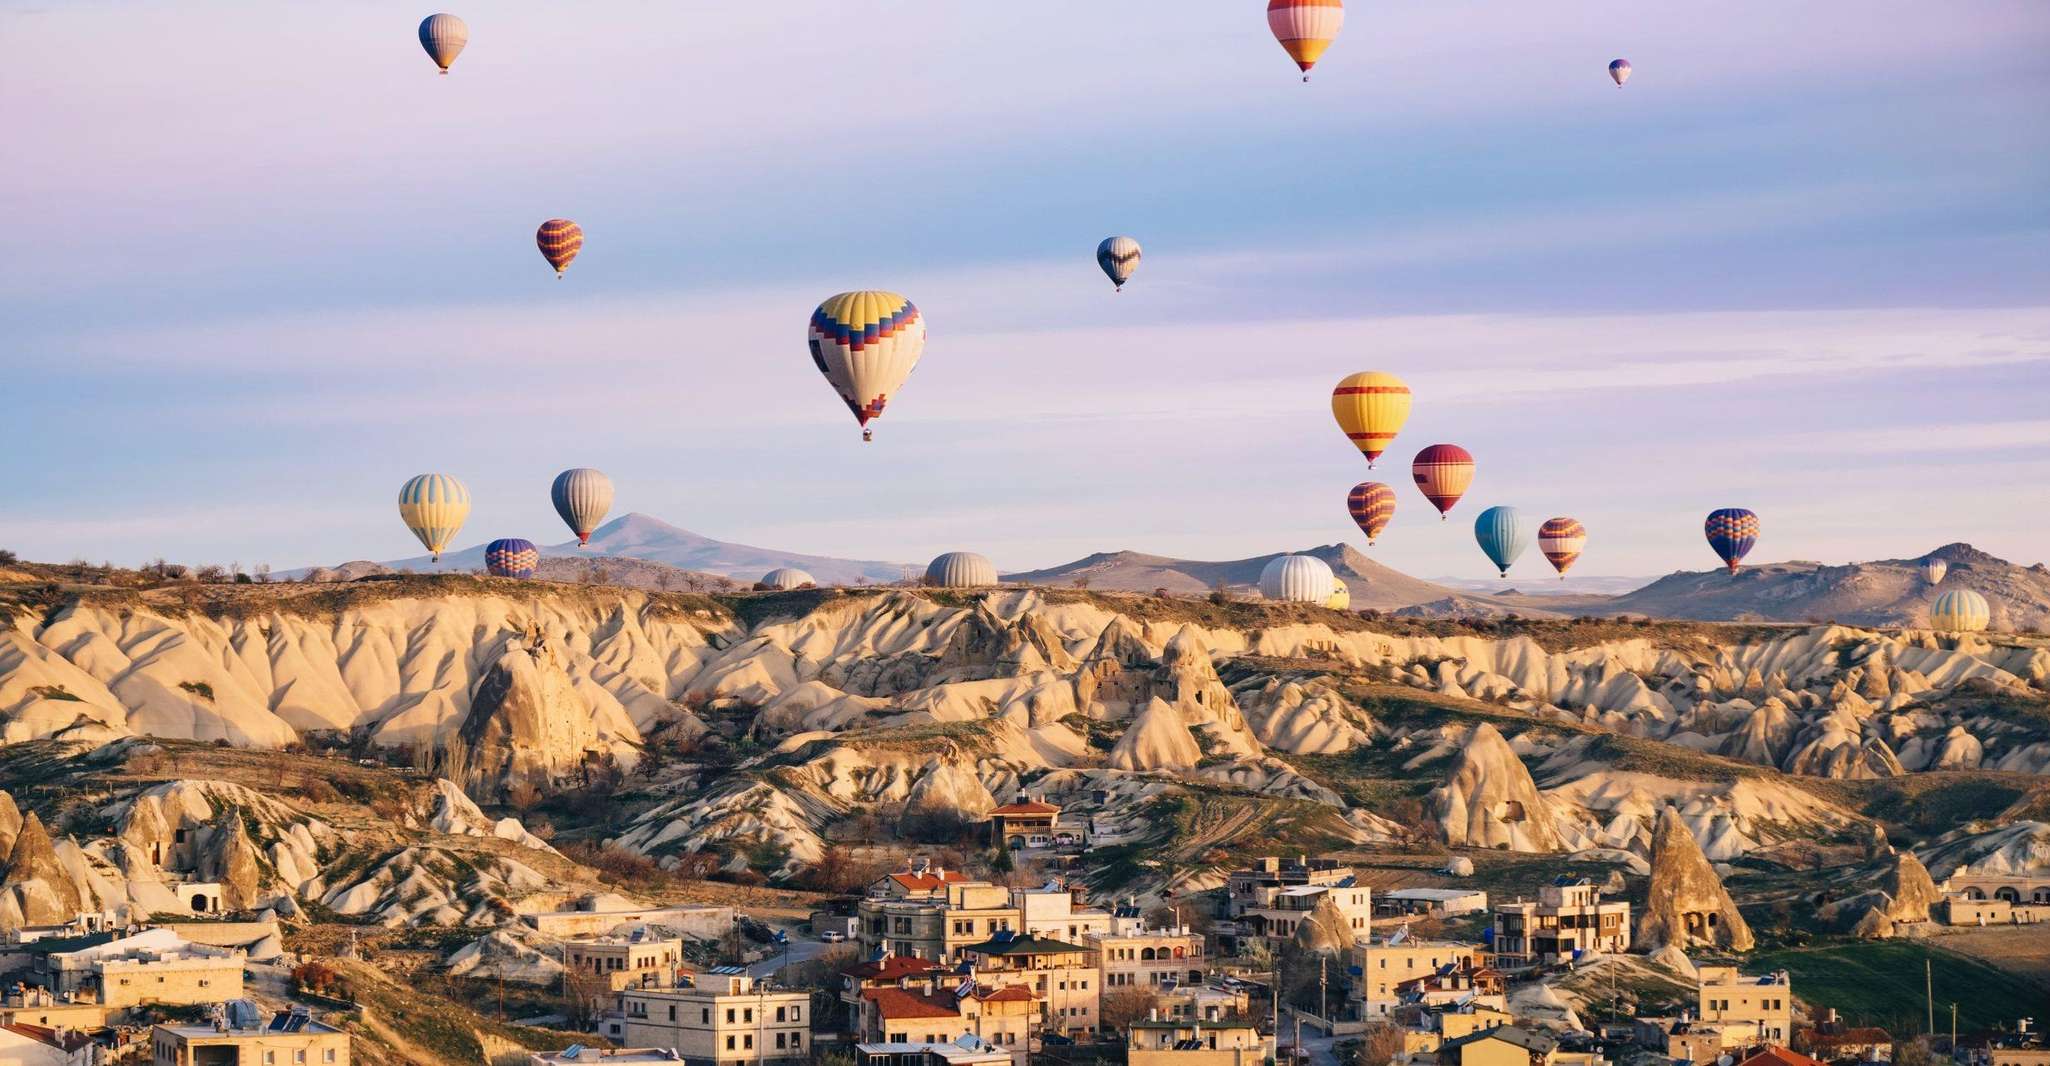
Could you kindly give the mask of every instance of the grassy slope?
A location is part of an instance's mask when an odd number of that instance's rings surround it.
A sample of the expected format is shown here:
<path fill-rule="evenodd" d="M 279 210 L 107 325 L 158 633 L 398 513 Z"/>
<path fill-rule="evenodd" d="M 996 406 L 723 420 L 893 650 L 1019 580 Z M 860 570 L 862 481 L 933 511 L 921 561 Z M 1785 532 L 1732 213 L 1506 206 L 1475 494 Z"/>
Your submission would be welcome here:
<path fill-rule="evenodd" d="M 1924 963 L 1932 965 L 1940 1028 L 1948 1025 L 1948 1004 L 1957 1003 L 1959 1031 L 1984 1029 L 2041 1014 L 2050 990 L 1978 961 L 1920 943 L 1895 940 L 1776 951 L 1752 956 L 1746 970 L 1785 969 L 1791 973 L 1795 995 L 1809 1004 L 1837 1008 L 1851 1023 L 1883 1026 L 1897 1033 L 1919 1033 L 1926 1023 Z"/>

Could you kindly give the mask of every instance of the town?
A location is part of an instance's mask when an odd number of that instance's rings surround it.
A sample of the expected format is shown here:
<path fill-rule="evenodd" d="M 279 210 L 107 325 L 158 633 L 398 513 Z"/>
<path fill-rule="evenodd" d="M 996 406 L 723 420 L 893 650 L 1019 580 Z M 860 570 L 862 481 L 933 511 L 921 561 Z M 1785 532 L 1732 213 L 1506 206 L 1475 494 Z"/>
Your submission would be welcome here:
<path fill-rule="evenodd" d="M 1675 883 L 1715 875 L 1688 840 L 1654 855 L 1649 906 L 1636 912 L 1619 885 L 1561 873 L 1524 898 L 1502 899 L 1474 886 L 1474 862 L 1455 856 L 1428 885 L 1373 890 L 1360 870 L 1332 857 L 1265 856 L 1229 873 L 1221 887 L 1143 903 L 1133 896 L 1093 900 L 1077 880 L 1042 872 L 1075 865 L 1093 830 L 1046 799 L 1020 795 L 976 826 L 975 872 L 916 855 L 852 895 L 822 897 L 813 911 L 692 904 L 641 906 L 616 897 L 518 917 L 519 938 L 492 932 L 449 957 L 492 981 L 529 986 L 519 999 L 556 1008 L 528 1021 L 586 1035 L 553 1051 L 514 1051 L 491 1060 L 545 1066 L 679 1062 L 708 1066 L 774 1062 L 866 1066 L 1028 1066 L 1031 1062 L 1144 1066 L 1792 1066 L 1863 1063 L 2050 1066 L 2032 1017 L 1977 1032 L 1945 1028 L 1932 983 L 1925 1025 L 1894 1029 L 1846 1024 L 1833 1009 L 1806 1005 L 1788 972 L 1745 965 L 1750 934 L 1718 884 Z M 353 937 L 328 960 L 285 948 L 298 913 L 223 913 L 221 884 L 181 880 L 189 921 L 80 913 L 67 922 L 9 928 L 0 947 L 0 1063 L 45 1066 L 151 1063 L 155 1066 L 345 1066 L 368 1013 L 335 969 L 364 953 Z M 1924 916 L 1895 914 L 1894 936 L 2050 920 L 2050 879 L 1960 873 L 1941 884 Z M 1652 972 L 1669 986 L 1662 1000 L 1641 990 Z M 1632 986 L 1631 1003 L 1656 1012 L 1622 1010 L 1618 983 Z M 33 862 L 33 838 L 10 862 Z"/>

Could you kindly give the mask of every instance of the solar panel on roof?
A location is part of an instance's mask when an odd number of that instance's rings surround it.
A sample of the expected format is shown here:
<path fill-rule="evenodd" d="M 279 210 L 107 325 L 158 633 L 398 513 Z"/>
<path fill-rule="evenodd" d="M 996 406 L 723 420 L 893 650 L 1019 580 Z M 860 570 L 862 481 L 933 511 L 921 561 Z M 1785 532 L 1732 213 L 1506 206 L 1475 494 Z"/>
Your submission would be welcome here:
<path fill-rule="evenodd" d="M 584 1045 L 579 1043 L 571 1045 L 562 1052 L 560 1057 L 567 1060 L 574 1061 L 580 1059 L 584 1050 Z"/>

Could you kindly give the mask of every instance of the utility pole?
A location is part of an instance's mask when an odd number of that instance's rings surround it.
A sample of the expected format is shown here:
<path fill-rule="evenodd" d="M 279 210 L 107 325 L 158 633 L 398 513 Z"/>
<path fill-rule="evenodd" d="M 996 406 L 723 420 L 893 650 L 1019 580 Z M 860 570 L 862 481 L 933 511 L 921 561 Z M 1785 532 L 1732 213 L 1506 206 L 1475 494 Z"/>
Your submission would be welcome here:
<path fill-rule="evenodd" d="M 1320 991 L 1319 1016 L 1327 1020 L 1327 1031 L 1329 1027 L 1328 994 L 1328 957 L 1320 953 L 1319 958 L 1320 969 L 1319 980 Z"/>
<path fill-rule="evenodd" d="M 1932 1039 L 1934 1034 L 1933 995 L 1933 961 L 1925 957 L 1925 992 L 1927 1011 L 1927 1033 Z"/>
<path fill-rule="evenodd" d="M 1957 1003 L 1953 1002 L 1951 1006 L 1951 1018 L 1949 1055 L 1954 1063 L 1957 1059 L 1956 1035 L 1957 1029 Z"/>

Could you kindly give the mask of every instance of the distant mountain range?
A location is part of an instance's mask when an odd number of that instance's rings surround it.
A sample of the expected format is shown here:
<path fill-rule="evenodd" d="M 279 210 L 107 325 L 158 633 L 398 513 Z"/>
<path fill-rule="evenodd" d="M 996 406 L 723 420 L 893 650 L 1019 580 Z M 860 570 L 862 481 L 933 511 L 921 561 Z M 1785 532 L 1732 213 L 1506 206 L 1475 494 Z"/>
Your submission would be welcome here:
<path fill-rule="evenodd" d="M 629 513 L 606 523 L 593 532 L 588 546 L 580 549 L 574 539 L 540 548 L 544 559 L 590 560 L 608 558 L 643 560 L 682 570 L 729 577 L 746 586 L 777 567 L 794 567 L 810 573 L 821 584 L 893 583 L 923 572 L 923 567 L 891 562 L 848 560 L 775 550 L 716 540 L 639 513 Z M 485 568 L 483 543 L 443 554 L 439 561 L 420 556 L 369 565 L 418 572 L 471 571 Z M 284 576 L 303 576 L 306 570 Z M 345 568 L 366 564 L 346 564 Z"/>
<path fill-rule="evenodd" d="M 2050 568 L 2040 563 L 2025 568 L 1962 543 L 1952 543 L 1922 556 L 1834 566 L 1802 561 L 1745 566 L 1735 576 L 1723 571 L 1674 573 L 1631 592 L 1588 605 L 1595 614 L 1633 613 L 1656 617 L 1716 621 L 1753 620 L 1794 622 L 1824 620 L 1869 626 L 1926 626 L 1929 606 L 1943 589 L 1965 588 L 1980 592 L 1992 607 L 1994 628 L 2008 631 L 2050 627 Z M 1932 588 L 1921 575 L 1922 562 L 1933 557 L 1948 562 L 1949 572 L 1940 586 Z M 1578 611 L 1586 608 L 1560 604 L 1553 609 Z"/>
<path fill-rule="evenodd" d="M 1353 609 L 1401 610 L 1409 615 L 1519 615 L 1530 617 L 1630 614 L 1709 621 L 1831 621 L 1870 626 L 1926 626 L 1929 606 L 1940 591 L 1922 578 L 1921 563 L 1932 557 L 1946 560 L 1950 571 L 1941 588 L 1971 588 L 1992 604 L 1995 629 L 2050 629 L 2050 567 L 2016 565 L 1961 543 L 1947 545 L 1923 556 L 1833 566 L 1800 561 L 1744 566 L 1734 577 L 1722 570 L 1678 572 L 1632 588 L 1629 579 L 1584 578 L 1558 582 L 1527 574 L 1518 580 L 1417 579 L 1383 565 L 1348 544 L 1315 546 L 1299 553 L 1323 559 L 1351 589 Z M 774 568 L 795 567 L 811 573 L 821 585 L 897 583 L 921 575 L 922 567 L 904 563 L 840 559 L 723 542 L 635 512 L 613 520 L 596 530 L 587 549 L 568 541 L 543 548 L 542 577 L 656 588 L 719 591 L 727 578 L 743 589 Z M 1187 560 L 1132 551 L 1096 553 L 1063 565 L 1002 575 L 1007 583 L 1149 593 L 1159 588 L 1180 596 L 1200 595 L 1220 586 L 1242 593 L 1257 586 L 1261 570 L 1282 552 L 1224 561 Z M 279 575 L 341 581 L 384 571 L 470 571 L 484 568 L 482 544 L 445 554 L 438 563 L 422 556 L 382 563 L 358 562 Z"/>

